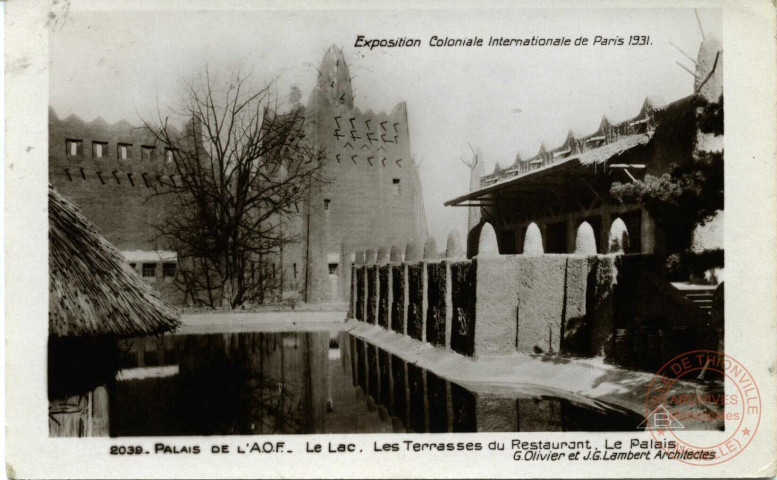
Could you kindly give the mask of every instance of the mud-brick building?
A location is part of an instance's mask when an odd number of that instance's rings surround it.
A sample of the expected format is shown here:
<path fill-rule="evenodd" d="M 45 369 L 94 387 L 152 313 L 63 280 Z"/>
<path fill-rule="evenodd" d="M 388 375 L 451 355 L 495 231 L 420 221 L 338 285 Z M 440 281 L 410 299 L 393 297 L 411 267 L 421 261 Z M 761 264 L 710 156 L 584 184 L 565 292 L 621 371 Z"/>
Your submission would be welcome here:
<path fill-rule="evenodd" d="M 701 104 L 718 102 L 723 93 L 722 80 L 723 61 L 720 43 L 709 37 L 701 46 L 698 56 L 694 94 L 667 104 L 647 97 L 634 117 L 615 123 L 603 117 L 596 132 L 583 135 L 570 131 L 562 144 L 548 149 L 543 142 L 537 154 L 529 158 L 516 157 L 514 163 L 507 167 L 496 166 L 492 174 L 484 174 L 482 161 L 472 169 L 470 192 L 449 201 L 445 205 L 470 207 L 470 228 L 467 244 L 468 256 L 477 255 L 477 241 L 484 223 L 490 223 L 496 231 L 500 254 L 524 253 L 527 234 L 534 236 L 539 232 L 541 247 L 545 253 L 574 253 L 576 232 L 583 222 L 590 224 L 595 236 L 597 253 L 608 253 L 611 228 L 618 218 L 625 224 L 629 237 L 628 253 L 665 253 L 673 240 L 670 232 L 662 231 L 646 209 L 636 203 L 623 203 L 611 195 L 612 184 L 632 182 L 649 174 L 656 177 L 672 172 L 675 165 L 688 165 L 703 152 L 722 151 L 722 135 L 705 134 L 700 131 Z M 694 232 L 694 249 L 722 248 L 722 210 L 705 228 Z"/>
<path fill-rule="evenodd" d="M 154 194 L 153 185 L 175 180 L 176 174 L 172 159 L 172 151 L 156 144 L 146 131 L 125 121 L 111 124 L 99 117 L 87 123 L 73 114 L 61 120 L 54 110 L 49 109 L 49 181 L 58 192 L 79 206 L 82 212 L 98 229 L 103 236 L 120 250 L 130 265 L 147 281 L 154 284 L 170 301 L 182 302 L 182 295 L 173 284 L 177 263 L 177 253 L 168 250 L 156 240 L 157 234 L 155 228 L 169 213 L 171 206 L 168 200 Z"/>
<path fill-rule="evenodd" d="M 326 52 L 318 70 L 318 80 L 306 106 L 298 103 L 292 107 L 304 112 L 306 138 L 325 152 L 326 160 L 322 173 L 327 182 L 313 189 L 306 205 L 300 205 L 298 216 L 288 223 L 288 236 L 300 239 L 269 258 L 259 259 L 282 287 L 284 296 L 312 303 L 346 301 L 350 282 L 350 267 L 355 251 L 384 242 L 403 244 L 409 241 L 423 244 L 426 234 L 426 221 L 417 167 L 412 161 L 406 104 L 400 103 L 389 113 L 362 112 L 355 106 L 350 74 L 341 50 L 331 46 Z M 156 228 L 172 211 L 171 199 L 154 194 L 153 184 L 175 182 L 177 175 L 170 150 L 156 144 L 146 130 L 123 121 L 111 125 L 100 118 L 87 122 L 74 115 L 62 119 L 50 108 L 49 123 L 49 180 L 60 193 L 77 204 L 108 240 L 119 248 L 131 265 L 175 303 L 185 302 L 185 297 L 174 284 L 178 255 L 158 242 Z"/>

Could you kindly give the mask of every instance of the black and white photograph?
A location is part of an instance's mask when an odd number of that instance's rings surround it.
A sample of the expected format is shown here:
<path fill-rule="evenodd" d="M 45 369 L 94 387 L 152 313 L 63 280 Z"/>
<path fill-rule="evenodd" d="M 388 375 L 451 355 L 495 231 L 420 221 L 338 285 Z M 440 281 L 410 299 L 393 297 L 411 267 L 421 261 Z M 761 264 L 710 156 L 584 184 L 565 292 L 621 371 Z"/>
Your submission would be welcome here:
<path fill-rule="evenodd" d="M 615 463 L 640 477 L 666 465 L 688 475 L 728 473 L 754 455 L 773 450 L 774 417 L 764 403 L 774 394 L 773 347 L 756 366 L 744 339 L 760 336 L 726 301 L 725 286 L 757 296 L 774 292 L 774 276 L 743 277 L 743 205 L 764 205 L 731 174 L 769 175 L 751 167 L 766 160 L 727 149 L 729 126 L 741 132 L 743 120 L 728 117 L 729 106 L 744 99 L 740 51 L 729 52 L 731 16 L 719 5 L 531 8 L 357 8 L 353 6 L 297 8 L 138 8 L 54 0 L 44 11 L 47 48 L 40 62 L 5 59 L 12 78 L 40 67 L 49 80 L 36 140 L 24 139 L 41 159 L 35 206 L 49 221 L 27 237 L 41 243 L 40 309 L 48 308 L 48 325 L 33 315 L 13 323 L 40 323 L 43 382 L 24 398 L 49 408 L 29 410 L 34 430 L 67 449 L 89 448 L 84 463 L 101 462 L 110 477 L 142 464 L 137 475 L 190 475 L 191 470 L 151 469 L 152 462 L 336 462 L 350 476 L 477 475 L 473 470 L 402 470 L 402 462 L 432 461 L 435 465 L 506 461 L 492 476 L 571 475 L 564 461 L 604 476 Z M 773 299 L 762 305 L 761 343 L 774 336 Z M 254 471 L 253 476 L 326 475 L 326 470 L 285 470 Z M 8 351 L 7 369 L 24 362 Z M 774 272 L 773 255 L 757 267 Z M 355 468 L 375 461 L 372 472 Z"/>

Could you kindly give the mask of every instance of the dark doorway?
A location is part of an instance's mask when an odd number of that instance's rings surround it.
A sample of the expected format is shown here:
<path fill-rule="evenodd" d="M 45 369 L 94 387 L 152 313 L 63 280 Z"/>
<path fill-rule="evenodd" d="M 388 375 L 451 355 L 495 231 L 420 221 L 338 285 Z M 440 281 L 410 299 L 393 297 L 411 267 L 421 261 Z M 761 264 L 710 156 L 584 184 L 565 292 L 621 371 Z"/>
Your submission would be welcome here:
<path fill-rule="evenodd" d="M 642 214 L 641 210 L 637 210 L 620 215 L 620 217 L 624 222 L 628 231 L 629 239 L 629 248 L 627 249 L 627 253 L 642 253 L 641 240 L 641 232 Z"/>
<path fill-rule="evenodd" d="M 516 254 L 516 232 L 513 230 L 502 230 L 497 232 L 497 237 L 499 250 L 500 254 Z"/>
<path fill-rule="evenodd" d="M 545 253 L 568 253 L 567 230 L 566 222 L 559 222 L 555 223 L 546 224 L 546 230 L 545 234 L 546 238 Z"/>

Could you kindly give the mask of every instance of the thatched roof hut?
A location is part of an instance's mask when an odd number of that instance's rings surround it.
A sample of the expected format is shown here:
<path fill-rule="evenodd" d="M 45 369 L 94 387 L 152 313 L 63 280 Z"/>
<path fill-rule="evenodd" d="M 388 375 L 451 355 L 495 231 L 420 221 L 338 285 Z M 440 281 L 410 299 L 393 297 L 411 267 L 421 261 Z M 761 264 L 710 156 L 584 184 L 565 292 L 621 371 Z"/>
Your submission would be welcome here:
<path fill-rule="evenodd" d="M 49 273 L 50 277 L 49 316 L 50 335 L 54 337 L 127 337 L 158 334 L 175 329 L 180 325 L 180 315 L 162 296 L 131 269 L 117 249 L 98 233 L 96 229 L 80 212 L 77 206 L 62 196 L 49 185 Z"/>

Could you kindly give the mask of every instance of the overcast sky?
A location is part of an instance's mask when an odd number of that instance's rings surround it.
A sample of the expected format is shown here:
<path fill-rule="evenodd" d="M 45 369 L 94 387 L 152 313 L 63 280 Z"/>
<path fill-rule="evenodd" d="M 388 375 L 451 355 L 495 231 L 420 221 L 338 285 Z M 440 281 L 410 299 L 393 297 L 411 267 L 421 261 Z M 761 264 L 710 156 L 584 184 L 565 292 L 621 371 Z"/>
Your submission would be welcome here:
<path fill-rule="evenodd" d="M 88 121 L 99 115 L 110 123 L 123 119 L 138 124 L 138 115 L 151 111 L 157 99 L 164 104 L 173 101 L 178 81 L 200 70 L 206 63 L 214 71 L 227 71 L 240 64 L 251 68 L 259 80 L 277 77 L 277 91 L 285 96 L 293 84 L 301 88 L 304 103 L 316 81 L 316 69 L 328 45 L 342 46 L 353 78 L 357 108 L 388 111 L 398 102 L 407 101 L 412 154 L 419 161 L 429 230 L 441 245 L 452 227 L 466 234 L 466 208 L 443 207 L 444 201 L 467 192 L 469 171 L 458 159 L 471 157 L 468 142 L 482 150 L 489 174 L 495 163 L 511 164 L 518 152 L 525 158 L 534 154 L 543 140 L 548 148 L 560 145 L 570 128 L 583 135 L 595 131 L 603 114 L 614 122 L 635 116 L 646 96 L 658 96 L 669 102 L 693 93 L 693 77 L 676 64 L 677 60 L 693 70 L 693 64 L 668 43 L 672 42 L 695 59 L 702 38 L 693 10 L 688 9 L 552 10 L 337 11 L 143 12 L 71 12 L 69 20 L 53 32 L 50 43 L 51 73 L 51 104 L 61 118 L 73 113 Z M 652 45 L 640 47 L 616 46 L 556 47 L 430 48 L 427 42 L 431 36 L 446 37 L 503 36 L 524 38 L 533 36 L 606 37 L 649 35 Z M 372 38 L 412 37 L 422 40 L 422 48 L 362 49 L 353 47 L 357 34 Z M 720 35 L 721 19 L 717 11 L 698 11 L 705 33 Z"/>

